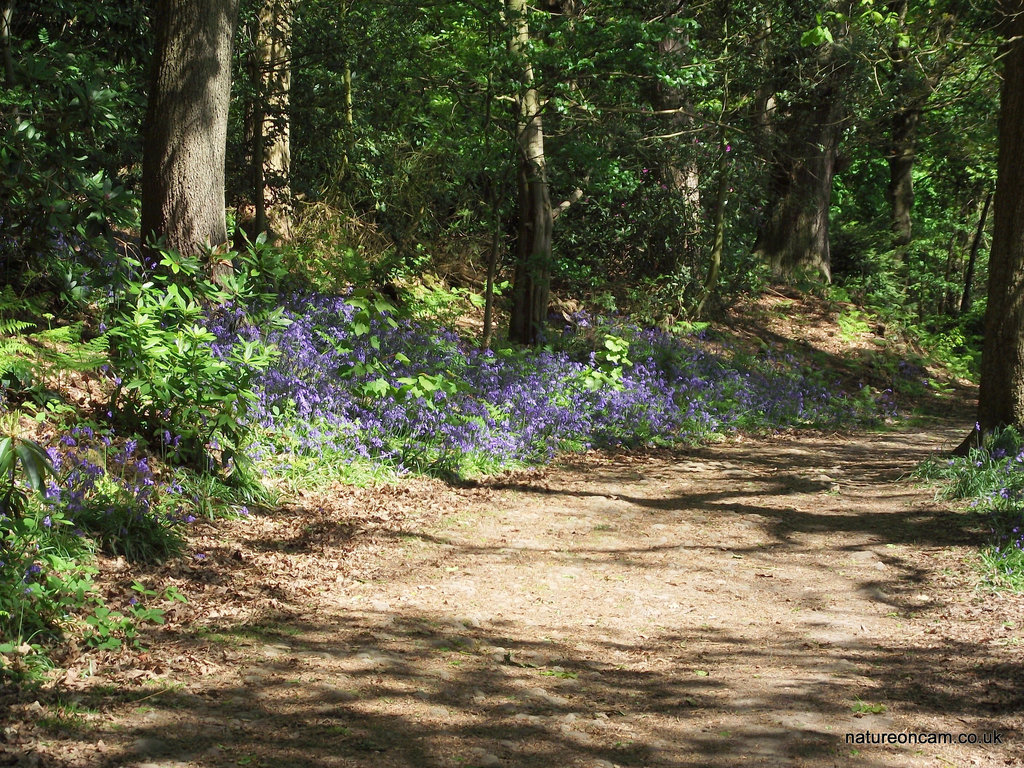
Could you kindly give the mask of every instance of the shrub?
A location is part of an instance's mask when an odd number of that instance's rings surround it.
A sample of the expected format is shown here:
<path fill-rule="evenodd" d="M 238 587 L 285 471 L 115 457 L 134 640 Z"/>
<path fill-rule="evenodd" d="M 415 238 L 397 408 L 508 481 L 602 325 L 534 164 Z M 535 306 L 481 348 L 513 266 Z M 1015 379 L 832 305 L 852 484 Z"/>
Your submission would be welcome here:
<path fill-rule="evenodd" d="M 0 515 L 0 646 L 5 643 L 45 642 L 59 636 L 66 627 L 71 615 L 94 602 L 92 579 L 96 572 L 92 562 L 92 543 L 73 527 L 72 523 L 59 512 L 32 500 L 21 515 Z"/>
<path fill-rule="evenodd" d="M 131 427 L 158 439 L 166 457 L 202 469 L 211 469 L 211 450 L 219 452 L 222 465 L 238 457 L 248 431 L 247 413 L 257 398 L 252 389 L 253 375 L 273 360 L 272 350 L 255 340 L 226 339 L 232 343 L 217 345 L 218 339 L 207 327 L 216 317 L 222 330 L 233 327 L 239 320 L 231 302 L 247 284 L 244 275 L 233 280 L 233 293 L 201 277 L 199 261 L 166 252 L 151 271 L 136 262 L 140 275 L 126 283 L 126 294 L 108 332 L 116 378 L 112 406 Z M 242 297 L 254 300 L 253 294 Z"/>

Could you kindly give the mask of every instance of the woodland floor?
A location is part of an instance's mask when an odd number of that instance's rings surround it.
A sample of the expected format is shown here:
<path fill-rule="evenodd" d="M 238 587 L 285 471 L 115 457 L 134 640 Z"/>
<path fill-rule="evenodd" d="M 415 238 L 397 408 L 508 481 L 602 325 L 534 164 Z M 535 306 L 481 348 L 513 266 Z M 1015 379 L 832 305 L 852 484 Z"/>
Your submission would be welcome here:
<path fill-rule="evenodd" d="M 962 387 L 957 395 L 917 405 L 933 415 L 924 426 L 881 432 L 741 437 L 686 450 L 574 456 L 543 470 L 513 473 L 468 487 L 409 477 L 397 485 L 302 493 L 285 507 L 194 529 L 187 557 L 150 570 L 107 558 L 101 568 L 109 604 L 125 604 L 137 579 L 158 591 L 173 585 L 189 598 L 168 611 L 166 625 L 144 633 L 148 652 L 69 652 L 63 677 L 40 690 L 0 690 L 0 765 L 141 768 L 365 768 L 553 768 L 787 766 L 1024 766 L 1024 597 L 978 590 L 977 548 L 984 539 L 981 520 L 904 476 L 922 459 L 958 444 L 972 418 Z M 841 307 L 775 292 L 736 313 L 731 333 L 751 344 L 795 343 L 845 379 L 863 377 L 893 344 L 881 326 L 852 333 L 835 321 Z M 1000 734 L 1003 744 L 888 746 L 850 745 L 846 734 L 883 733 Z"/>
<path fill-rule="evenodd" d="M 976 590 L 977 519 L 934 499 L 934 490 L 900 478 L 915 463 L 962 436 L 962 421 L 892 432 L 735 439 L 685 451 L 582 455 L 552 467 L 461 489 L 431 480 L 302 496 L 292 507 L 210 527 L 194 539 L 194 554 L 181 564 L 146 573 L 110 562 L 112 596 L 138 578 L 176 586 L 191 599 L 171 613 L 167 626 L 147 636 L 147 655 L 90 654 L 56 686 L 10 705 L 0 747 L 0 765 L 176 767 L 479 766 L 967 766 L 1024 765 L 1024 599 Z M 1001 733 L 1001 746 L 850 746 L 845 735 L 866 732 Z"/>

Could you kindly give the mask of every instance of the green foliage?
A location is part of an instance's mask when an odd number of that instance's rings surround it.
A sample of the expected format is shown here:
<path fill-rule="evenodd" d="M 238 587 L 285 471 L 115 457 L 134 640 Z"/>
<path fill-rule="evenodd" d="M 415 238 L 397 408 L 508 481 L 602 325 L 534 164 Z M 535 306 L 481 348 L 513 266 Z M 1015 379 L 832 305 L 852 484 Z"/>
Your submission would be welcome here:
<path fill-rule="evenodd" d="M 75 514 L 75 522 L 93 537 L 104 552 L 113 555 L 123 555 L 127 560 L 135 562 L 161 562 L 184 551 L 184 542 L 179 519 L 163 509 L 140 507 L 138 494 L 132 493 L 122 484 L 115 482 L 108 474 L 98 479 L 88 497 Z"/>
<path fill-rule="evenodd" d="M 868 322 L 869 316 L 862 311 L 857 309 L 847 309 L 839 313 L 836 320 L 840 330 L 841 337 L 846 341 L 855 341 L 863 334 L 871 333 L 871 327 Z"/>
<path fill-rule="evenodd" d="M 116 650 L 126 644 L 136 647 L 141 647 L 139 640 L 139 627 L 143 624 L 165 624 L 164 613 L 162 609 L 147 605 L 139 600 L 160 597 L 165 601 L 176 602 L 187 602 L 186 598 L 173 586 L 167 587 L 161 596 L 157 591 L 148 588 L 136 580 L 131 588 L 138 596 L 133 598 L 124 612 L 113 610 L 104 604 L 97 605 L 91 613 L 83 618 L 88 628 L 85 637 L 86 642 L 91 646 L 101 650 Z"/>
<path fill-rule="evenodd" d="M 179 468 L 174 477 L 174 482 L 182 489 L 175 499 L 175 515 L 176 519 L 202 518 L 210 520 L 248 515 L 250 506 L 274 507 L 279 501 L 279 495 L 263 485 L 255 469 L 247 461 L 236 464 L 233 470 L 226 478 L 208 473 L 198 473 Z"/>
<path fill-rule="evenodd" d="M 11 285 L 0 288 L 0 402 L 8 407 L 17 406 L 24 411 L 35 412 L 39 421 L 49 418 L 56 420 L 73 412 L 73 408 L 62 401 L 55 391 L 72 374 L 94 371 L 106 362 L 105 341 L 101 338 L 82 341 L 83 323 L 76 323 L 34 331 L 42 321 L 51 322 L 55 319 L 52 314 L 41 312 L 34 302 L 18 300 Z M 35 317 L 34 322 L 16 316 Z"/>
<path fill-rule="evenodd" d="M 611 333 L 605 333 L 599 346 L 593 356 L 594 367 L 588 369 L 584 376 L 584 386 L 591 391 L 608 388 L 621 391 L 622 385 L 623 367 L 633 365 L 628 357 L 630 342 L 621 336 Z"/>
<path fill-rule="evenodd" d="M 200 468 L 207 468 L 208 450 L 219 450 L 222 464 L 236 459 L 249 431 L 245 416 L 256 397 L 252 390 L 253 375 L 272 361 L 274 352 L 255 340 L 233 345 L 226 357 L 215 354 L 216 337 L 204 324 L 208 307 L 244 295 L 251 299 L 250 283 L 244 273 L 225 288 L 202 278 L 198 260 L 162 251 L 160 265 L 165 269 L 146 280 L 132 280 L 127 283 L 121 308 L 112 319 L 108 335 L 111 347 L 111 361 L 119 379 L 111 404 L 132 425 L 150 435 L 162 436 L 161 443 L 169 458 Z M 268 326 L 280 322 L 280 314 L 271 314 L 262 319 Z"/>
<path fill-rule="evenodd" d="M 71 522 L 60 513 L 30 501 L 18 516 L 0 516 L 0 657 L 0 675 L 9 664 L 1 656 L 30 641 L 37 643 L 33 653 L 41 652 L 40 644 L 60 636 L 69 626 L 70 617 L 93 604 L 97 599 L 92 583 L 96 571 L 91 559 L 92 545 L 89 540 L 75 534 Z"/>
<path fill-rule="evenodd" d="M 19 300 L 11 286 L 7 285 L 0 288 L 0 394 L 8 403 L 24 399 L 37 387 L 38 371 L 33 361 L 35 356 L 33 348 L 24 334 L 34 328 L 34 323 L 14 316 L 24 310 L 24 303 Z"/>
<path fill-rule="evenodd" d="M 12 428 L 0 435 L 0 516 L 20 516 L 25 510 L 28 500 L 27 490 L 42 494 L 46 493 L 46 480 L 54 474 L 54 469 L 45 451 L 36 442 L 17 436 Z M 8 421 L 13 421 L 12 416 L 7 416 Z"/>
<path fill-rule="evenodd" d="M 1024 440 L 1016 430 L 1007 428 L 989 436 L 982 447 L 971 449 L 967 457 L 959 457 L 943 461 L 936 459 L 925 462 L 916 470 L 919 477 L 943 482 L 940 492 L 944 497 L 970 500 L 971 507 L 984 519 L 983 525 L 989 532 L 988 542 L 981 550 L 980 560 L 983 568 L 984 582 L 990 587 L 1024 591 Z"/>
<path fill-rule="evenodd" d="M 971 334 L 972 338 L 968 339 L 963 322 L 946 330 L 930 333 L 925 330 L 921 332 L 922 344 L 932 357 L 939 362 L 948 370 L 957 376 L 969 380 L 976 381 L 980 370 L 981 348 L 981 339 L 979 334 Z"/>
<path fill-rule="evenodd" d="M 129 228 L 136 219 L 136 200 L 125 183 L 124 169 L 137 167 L 138 130 L 142 109 L 141 66 L 130 55 L 140 50 L 142 18 L 139 8 L 71 1 L 57 4 L 20 4 L 13 12 L 12 56 L 15 80 L 0 90 L 0 113 L 13 117 L 0 123 L 0 200 L 4 201 L 0 215 L 6 235 L 0 245 L 0 281 L 30 282 L 37 277 L 56 285 L 65 271 L 67 249 L 81 245 L 84 251 L 107 240 L 112 227 Z M 120 39 L 114 50 L 95 44 L 100 40 Z M 111 35 L 111 28 L 130 35 L 125 41 Z"/>

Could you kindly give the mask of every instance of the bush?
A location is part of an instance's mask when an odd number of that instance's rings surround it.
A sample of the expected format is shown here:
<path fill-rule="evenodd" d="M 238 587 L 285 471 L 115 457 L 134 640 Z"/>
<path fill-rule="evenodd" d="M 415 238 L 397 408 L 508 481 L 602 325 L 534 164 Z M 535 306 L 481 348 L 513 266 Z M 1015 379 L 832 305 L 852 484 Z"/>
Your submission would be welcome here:
<path fill-rule="evenodd" d="M 227 289 L 202 278 L 199 261 L 164 251 L 160 261 L 149 271 L 136 261 L 137 276 L 126 283 L 125 296 L 113 318 L 108 332 L 116 386 L 111 405 L 131 428 L 157 439 L 166 458 L 201 469 L 211 469 L 214 450 L 224 466 L 238 457 L 248 432 L 247 414 L 256 397 L 252 389 L 253 376 L 274 358 L 271 350 L 256 340 L 231 339 L 229 344 L 222 344 L 206 325 L 217 319 L 221 329 L 234 329 L 245 312 L 235 311 L 233 301 L 239 297 L 253 301 L 256 295 L 244 293 L 247 283 L 245 274 L 234 279 Z"/>
<path fill-rule="evenodd" d="M 161 610 L 133 602 L 126 612 L 111 611 L 93 585 L 97 571 L 93 557 L 97 548 L 138 561 L 157 561 L 178 553 L 183 545 L 182 526 L 190 520 L 179 484 L 159 484 L 146 459 L 136 456 L 137 440 L 114 441 L 109 434 L 97 437 L 90 426 L 80 426 L 62 438 L 60 446 L 29 454 L 46 468 L 14 474 L 4 471 L 4 483 L 16 486 L 5 513 L 0 513 L 0 676 L 30 674 L 47 664 L 47 648 L 71 631 L 97 647 L 116 648 L 126 641 L 135 642 L 140 622 L 161 621 Z M 21 439 L 15 447 L 30 443 Z"/>
<path fill-rule="evenodd" d="M 137 165 L 132 153 L 137 147 L 138 125 L 144 103 L 133 80 L 139 68 L 133 63 L 108 61 L 97 56 L 95 47 L 41 30 L 37 40 L 11 41 L 15 57 L 22 58 L 14 85 L 0 89 L 0 113 L 12 117 L 0 123 L 0 199 L 3 203 L 0 245 L 0 274 L 12 283 L 29 282 L 40 274 L 53 280 L 68 274 L 65 256 L 70 249 L 105 243 L 112 227 L 129 228 L 138 220 L 136 200 L 119 176 L 122 169 Z M 69 14 L 63 29 L 82 31 L 89 27 L 89 16 L 101 29 L 107 14 L 113 18 L 120 10 L 82 5 L 77 9 L 66 3 L 59 9 L 48 9 L 48 23 L 60 28 L 53 15 Z M 142 22 L 135 18 L 118 20 L 130 25 Z"/>
<path fill-rule="evenodd" d="M 92 562 L 93 545 L 60 512 L 32 501 L 22 515 L 0 515 L 0 642 L 43 642 L 58 637 L 67 626 L 70 616 L 94 602 L 92 579 L 96 572 Z"/>

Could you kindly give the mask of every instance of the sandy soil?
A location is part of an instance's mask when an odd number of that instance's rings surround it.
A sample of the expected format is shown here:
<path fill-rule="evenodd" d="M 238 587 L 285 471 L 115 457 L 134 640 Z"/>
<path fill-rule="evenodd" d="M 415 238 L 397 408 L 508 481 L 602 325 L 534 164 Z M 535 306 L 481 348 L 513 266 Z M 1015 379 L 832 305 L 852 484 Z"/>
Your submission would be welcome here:
<path fill-rule="evenodd" d="M 1024 766 L 1024 599 L 978 591 L 973 555 L 979 538 L 976 518 L 934 500 L 933 490 L 900 478 L 924 456 L 956 443 L 962 427 L 941 424 L 900 432 L 737 439 L 681 452 L 586 455 L 554 467 L 460 489 L 421 479 L 396 488 L 338 488 L 332 495 L 305 495 L 292 507 L 202 531 L 187 562 L 145 573 L 113 562 L 112 600 L 138 577 L 159 588 L 174 583 L 191 601 L 170 610 L 167 626 L 148 635 L 146 654 L 91 654 L 70 668 L 59 684 L 10 706 L 0 738 L 0 765 L 175 767 L 278 766 L 489 767 L 732 766 Z M 1001 744 L 864 745 L 850 742 L 864 734 L 998 734 Z"/>

